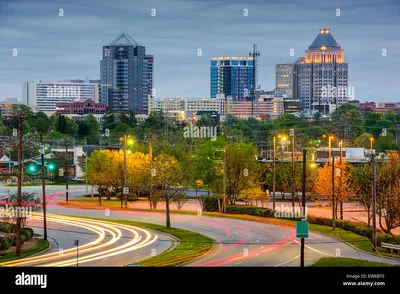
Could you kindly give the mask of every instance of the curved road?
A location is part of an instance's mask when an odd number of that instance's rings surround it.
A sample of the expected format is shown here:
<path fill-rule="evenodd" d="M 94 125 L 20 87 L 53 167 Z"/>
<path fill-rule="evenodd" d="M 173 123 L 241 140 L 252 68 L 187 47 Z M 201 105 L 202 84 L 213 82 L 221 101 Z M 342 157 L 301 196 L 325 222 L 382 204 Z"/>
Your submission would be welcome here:
<path fill-rule="evenodd" d="M 300 239 L 296 239 L 294 228 L 265 223 L 236 219 L 180 214 L 171 214 L 171 223 L 173 227 L 194 231 L 210 237 L 216 241 L 213 251 L 204 257 L 186 265 L 188 266 L 299 266 Z M 312 264 L 322 257 L 348 257 L 373 261 L 400 264 L 400 260 L 388 259 L 384 260 L 378 256 L 361 252 L 338 240 L 318 233 L 311 232 L 306 240 L 305 257 L 306 266 Z M 118 220 L 130 220 L 165 225 L 165 213 L 156 212 L 134 211 L 90 209 L 74 209 L 56 204 L 59 200 L 64 200 L 65 195 L 60 188 L 48 186 L 54 189 L 48 210 L 50 213 L 113 219 Z M 85 186 L 76 186 L 69 190 L 71 198 L 85 194 Z M 37 187 L 27 187 L 23 190 L 41 189 Z M 92 265 L 101 265 L 96 260 Z"/>
<path fill-rule="evenodd" d="M 152 257 L 154 255 L 163 252 L 177 244 L 176 240 L 159 232 L 127 225 L 80 218 L 52 215 L 47 216 L 49 242 L 53 240 L 51 249 L 40 255 L 25 258 L 21 260 L 0 263 L 0 266 L 77 266 L 77 252 L 78 254 L 78 266 L 122 266 Z M 43 218 L 39 215 L 35 215 L 28 225 L 34 229 L 36 233 L 42 233 Z M 78 247 L 74 246 L 74 240 L 79 240 Z"/>

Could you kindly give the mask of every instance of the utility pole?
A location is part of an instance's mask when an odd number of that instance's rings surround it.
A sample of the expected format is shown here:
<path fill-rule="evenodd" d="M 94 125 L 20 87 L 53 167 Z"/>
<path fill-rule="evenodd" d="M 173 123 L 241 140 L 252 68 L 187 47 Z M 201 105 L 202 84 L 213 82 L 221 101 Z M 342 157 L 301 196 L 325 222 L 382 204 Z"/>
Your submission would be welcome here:
<path fill-rule="evenodd" d="M 124 134 L 124 163 L 123 180 L 123 186 L 126 187 L 126 171 L 127 167 L 126 162 L 126 152 L 127 136 L 128 135 Z M 127 194 L 124 193 L 124 207 L 127 208 Z"/>
<path fill-rule="evenodd" d="M 275 211 L 275 200 L 276 202 L 275 194 L 275 190 L 276 172 L 276 137 L 274 134 L 273 141 L 273 211 Z"/>
<path fill-rule="evenodd" d="M 65 159 L 66 171 L 65 176 L 66 174 L 66 204 L 68 204 L 69 196 L 68 186 L 69 184 L 69 172 L 68 155 L 68 142 L 66 138 L 65 140 Z"/>
<path fill-rule="evenodd" d="M 23 173 L 22 164 L 22 123 L 23 117 L 21 116 L 17 116 L 18 122 L 18 180 L 17 201 L 17 205 L 21 212 L 22 198 L 22 171 Z M 16 229 L 16 256 L 20 258 L 21 242 L 21 218 L 20 213 L 17 214 Z"/>
<path fill-rule="evenodd" d="M 86 174 L 87 176 L 88 161 L 87 151 L 85 154 L 85 164 Z M 88 195 L 88 180 L 86 175 L 86 195 Z"/>
<path fill-rule="evenodd" d="M 303 166 L 302 185 L 302 208 L 304 218 L 305 216 L 305 208 L 306 202 L 305 204 L 306 190 L 306 164 L 307 158 L 306 160 L 307 153 L 306 149 L 303 149 Z M 305 239 L 303 238 L 301 238 L 301 250 L 300 254 L 301 258 L 301 267 L 304 267 L 304 255 Z"/>
<path fill-rule="evenodd" d="M 335 203 L 334 186 L 334 178 L 335 174 L 334 161 L 335 156 L 332 156 L 332 225 L 333 231 L 335 228 Z"/>
<path fill-rule="evenodd" d="M 254 102 L 256 98 L 257 77 L 257 57 L 260 56 L 260 52 L 257 51 L 257 44 L 253 44 L 253 52 L 249 52 L 249 56 L 252 57 L 253 57 L 253 83 L 251 93 L 252 104 L 251 113 L 252 118 L 254 115 Z"/>
<path fill-rule="evenodd" d="M 376 168 L 375 155 L 371 153 L 372 171 L 372 228 L 373 226 L 372 236 L 373 246 L 376 247 L 377 245 L 377 236 L 376 217 Z"/>
<path fill-rule="evenodd" d="M 20 258 L 21 248 L 21 217 L 22 195 L 22 190 L 23 168 L 23 163 L 22 156 L 23 158 L 22 141 L 22 123 L 23 119 L 35 117 L 36 116 L 25 116 L 20 114 L 8 117 L 3 118 L 13 118 L 18 120 L 17 139 L 18 137 L 18 179 L 17 184 L 18 182 L 17 195 L 17 204 L 19 212 L 16 218 L 16 256 Z"/>
<path fill-rule="evenodd" d="M 343 220 L 343 201 L 341 196 L 342 182 L 342 169 L 341 171 L 342 165 L 342 147 L 343 143 L 342 139 L 339 143 L 340 155 L 339 159 L 340 171 L 340 181 L 339 190 L 340 208 L 340 219 Z"/>
<path fill-rule="evenodd" d="M 226 147 L 225 149 L 224 155 L 223 168 L 223 190 L 224 188 L 223 195 L 223 212 L 226 213 L 226 208 L 227 204 L 226 197 L 227 199 L 226 190 L 226 176 L 227 162 L 226 156 L 227 158 Z"/>
<path fill-rule="evenodd" d="M 291 129 L 290 132 L 290 134 L 292 138 L 292 196 L 292 211 L 294 214 L 294 210 L 295 202 L 294 204 L 295 188 L 294 186 L 295 182 L 295 172 L 294 155 L 294 129 Z"/>
<path fill-rule="evenodd" d="M 44 135 L 40 134 L 40 144 L 42 171 L 42 185 L 43 205 L 43 220 L 44 236 L 44 240 L 47 240 L 47 228 L 46 209 L 46 197 L 45 180 L 45 176 L 46 176 L 45 172 L 44 159 L 45 147 L 43 143 L 43 136 Z"/>

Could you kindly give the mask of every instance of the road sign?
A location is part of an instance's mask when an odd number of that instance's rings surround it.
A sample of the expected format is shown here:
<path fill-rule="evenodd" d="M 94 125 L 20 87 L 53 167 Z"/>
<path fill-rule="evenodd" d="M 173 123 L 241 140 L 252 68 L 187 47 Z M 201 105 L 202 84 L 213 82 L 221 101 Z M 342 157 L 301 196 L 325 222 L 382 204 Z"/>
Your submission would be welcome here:
<path fill-rule="evenodd" d="M 129 187 L 123 187 L 123 193 L 124 195 L 128 195 L 129 193 Z"/>
<path fill-rule="evenodd" d="M 308 238 L 308 221 L 297 221 L 296 224 L 296 238 Z"/>
<path fill-rule="evenodd" d="M 79 244 L 79 240 L 74 240 L 74 246 L 78 246 Z"/>

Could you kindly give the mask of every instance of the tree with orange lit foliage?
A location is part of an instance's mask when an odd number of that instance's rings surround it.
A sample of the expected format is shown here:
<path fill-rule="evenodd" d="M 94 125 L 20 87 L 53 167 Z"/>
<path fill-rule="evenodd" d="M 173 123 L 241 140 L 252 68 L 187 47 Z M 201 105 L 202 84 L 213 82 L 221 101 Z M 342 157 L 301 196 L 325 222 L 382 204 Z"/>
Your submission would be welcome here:
<path fill-rule="evenodd" d="M 341 203 L 346 199 L 354 196 L 355 191 L 352 180 L 353 174 L 353 167 L 349 164 L 343 163 L 339 166 L 339 162 L 335 163 L 334 181 L 335 213 L 336 220 L 338 217 L 337 213 Z M 320 169 L 314 183 L 314 191 L 319 197 L 324 196 L 328 198 L 331 205 L 332 205 L 332 165 L 326 163 L 324 167 Z M 344 216 L 341 210 L 341 218 Z"/>
<path fill-rule="evenodd" d="M 389 154 L 389 158 L 388 162 L 377 163 L 377 178 L 376 182 L 377 200 L 377 212 L 380 226 L 383 232 L 391 234 L 391 230 L 397 227 L 400 227 L 400 163 L 399 161 L 400 157 L 397 153 L 395 156 Z M 383 225 L 382 221 L 386 222 Z"/>

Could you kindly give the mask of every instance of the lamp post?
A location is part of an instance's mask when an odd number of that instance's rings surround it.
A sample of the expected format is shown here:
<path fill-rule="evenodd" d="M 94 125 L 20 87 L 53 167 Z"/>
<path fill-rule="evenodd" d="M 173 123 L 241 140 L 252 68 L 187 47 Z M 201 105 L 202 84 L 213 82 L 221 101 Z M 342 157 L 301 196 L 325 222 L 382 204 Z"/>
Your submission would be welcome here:
<path fill-rule="evenodd" d="M 123 185 L 124 207 L 127 208 L 127 195 L 125 190 L 126 184 L 126 168 L 127 170 L 126 161 L 126 155 L 127 137 L 128 137 L 125 133 L 122 139 L 122 137 L 121 136 L 120 140 L 123 141 L 123 146 L 124 158 L 124 162 L 123 179 Z"/>
<path fill-rule="evenodd" d="M 284 135 L 281 139 L 282 151 L 282 160 L 284 156 L 284 151 L 285 143 L 287 139 Z"/>
<path fill-rule="evenodd" d="M 374 138 L 372 136 L 370 139 L 370 156 L 372 156 L 372 151 Z"/>
<path fill-rule="evenodd" d="M 276 137 L 274 134 L 273 141 L 273 211 L 275 211 L 275 190 L 276 172 Z"/>
<path fill-rule="evenodd" d="M 328 139 L 328 161 L 331 157 L 331 142 L 334 138 L 334 137 L 330 135 Z"/>

